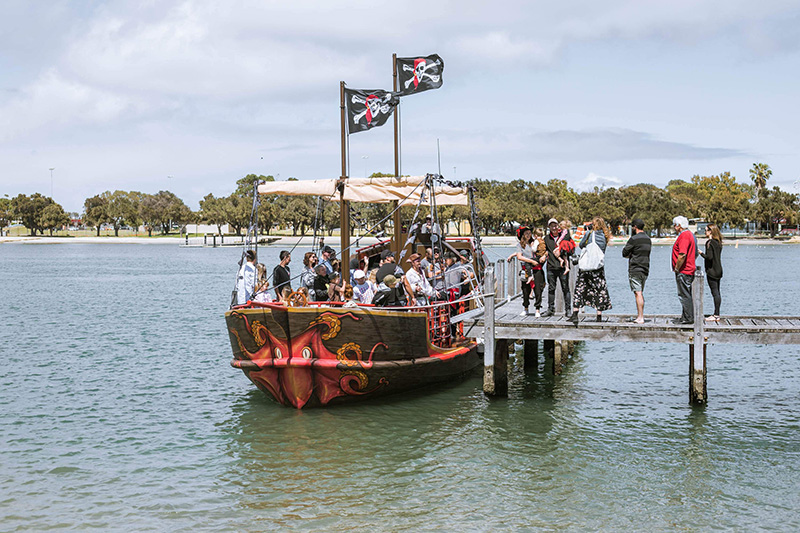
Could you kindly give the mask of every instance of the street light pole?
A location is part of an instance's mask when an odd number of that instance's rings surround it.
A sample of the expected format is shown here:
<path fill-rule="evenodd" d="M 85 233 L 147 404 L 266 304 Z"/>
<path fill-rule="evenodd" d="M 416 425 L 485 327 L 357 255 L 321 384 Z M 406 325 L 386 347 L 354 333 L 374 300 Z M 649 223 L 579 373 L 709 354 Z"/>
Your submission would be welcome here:
<path fill-rule="evenodd" d="M 55 169 L 55 167 L 54 167 L 49 168 L 49 169 L 51 176 L 51 200 L 53 197 L 53 172 Z"/>

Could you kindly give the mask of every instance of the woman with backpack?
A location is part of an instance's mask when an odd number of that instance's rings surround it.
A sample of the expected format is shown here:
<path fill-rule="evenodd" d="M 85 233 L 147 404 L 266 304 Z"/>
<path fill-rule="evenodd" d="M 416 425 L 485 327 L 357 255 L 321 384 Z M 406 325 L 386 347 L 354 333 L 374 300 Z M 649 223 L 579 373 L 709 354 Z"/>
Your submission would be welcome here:
<path fill-rule="evenodd" d="M 585 306 L 593 307 L 597 313 L 596 318 L 598 322 L 602 321 L 602 312 L 612 308 L 604 271 L 604 257 L 607 244 L 610 240 L 611 233 L 602 217 L 595 217 L 590 225 L 588 225 L 579 245 L 582 251 L 578 265 L 578 276 L 574 295 L 572 316 L 568 319 L 577 326 L 579 309 Z"/>

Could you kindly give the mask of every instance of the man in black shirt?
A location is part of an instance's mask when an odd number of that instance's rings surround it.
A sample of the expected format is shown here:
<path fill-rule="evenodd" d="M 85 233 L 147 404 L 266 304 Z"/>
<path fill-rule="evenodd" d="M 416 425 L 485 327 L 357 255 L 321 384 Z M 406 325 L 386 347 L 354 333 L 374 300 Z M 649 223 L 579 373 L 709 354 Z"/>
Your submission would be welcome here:
<path fill-rule="evenodd" d="M 540 316 L 545 317 L 555 315 L 555 306 L 556 282 L 560 283 L 564 298 L 565 313 L 568 318 L 571 317 L 571 311 L 572 307 L 571 302 L 568 276 L 558 257 L 555 252 L 558 247 L 557 240 L 561 231 L 557 219 L 551 218 L 548 222 L 548 231 L 544 239 L 547 251 L 546 269 L 547 273 L 548 295 L 548 310 Z M 568 232 L 566 239 L 572 239 Z"/>
<path fill-rule="evenodd" d="M 643 311 L 644 309 L 644 302 L 643 291 L 646 280 L 649 274 L 649 264 L 651 249 L 651 238 L 643 231 L 644 223 L 642 219 L 637 218 L 632 221 L 632 225 L 634 234 L 629 239 L 622 251 L 622 256 L 629 259 L 629 281 L 631 289 L 634 293 L 637 309 L 637 317 L 633 321 L 640 324 L 644 323 Z"/>
<path fill-rule="evenodd" d="M 280 263 L 275 268 L 273 272 L 273 284 L 279 301 L 284 287 L 288 287 L 291 291 L 291 284 L 290 282 L 291 278 L 289 266 L 288 266 L 291 260 L 290 252 L 286 250 L 282 250 L 279 255 Z"/>

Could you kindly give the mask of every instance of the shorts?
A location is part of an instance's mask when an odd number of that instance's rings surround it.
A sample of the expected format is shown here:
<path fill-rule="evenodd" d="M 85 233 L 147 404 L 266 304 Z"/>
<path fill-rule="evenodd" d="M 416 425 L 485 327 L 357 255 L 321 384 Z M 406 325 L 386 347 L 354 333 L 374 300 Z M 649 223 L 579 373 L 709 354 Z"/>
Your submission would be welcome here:
<path fill-rule="evenodd" d="M 640 273 L 629 273 L 629 279 L 630 287 L 633 292 L 643 292 L 645 285 L 647 275 Z"/>

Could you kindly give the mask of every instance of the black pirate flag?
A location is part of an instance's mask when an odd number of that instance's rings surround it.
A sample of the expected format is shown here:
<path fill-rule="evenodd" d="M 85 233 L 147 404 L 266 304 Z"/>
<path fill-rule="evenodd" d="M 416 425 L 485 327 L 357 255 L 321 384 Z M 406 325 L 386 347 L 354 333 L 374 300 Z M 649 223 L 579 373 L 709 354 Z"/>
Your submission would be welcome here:
<path fill-rule="evenodd" d="M 444 62 L 438 55 L 434 54 L 426 57 L 410 58 L 397 58 L 396 63 L 397 74 L 400 82 L 399 89 L 399 95 L 404 96 L 417 93 L 431 89 L 436 89 L 442 86 L 443 78 Z"/>
<path fill-rule="evenodd" d="M 388 119 L 399 102 L 396 93 L 383 90 L 365 90 L 345 89 L 345 100 L 347 112 L 349 134 L 364 131 L 383 125 Z"/>

